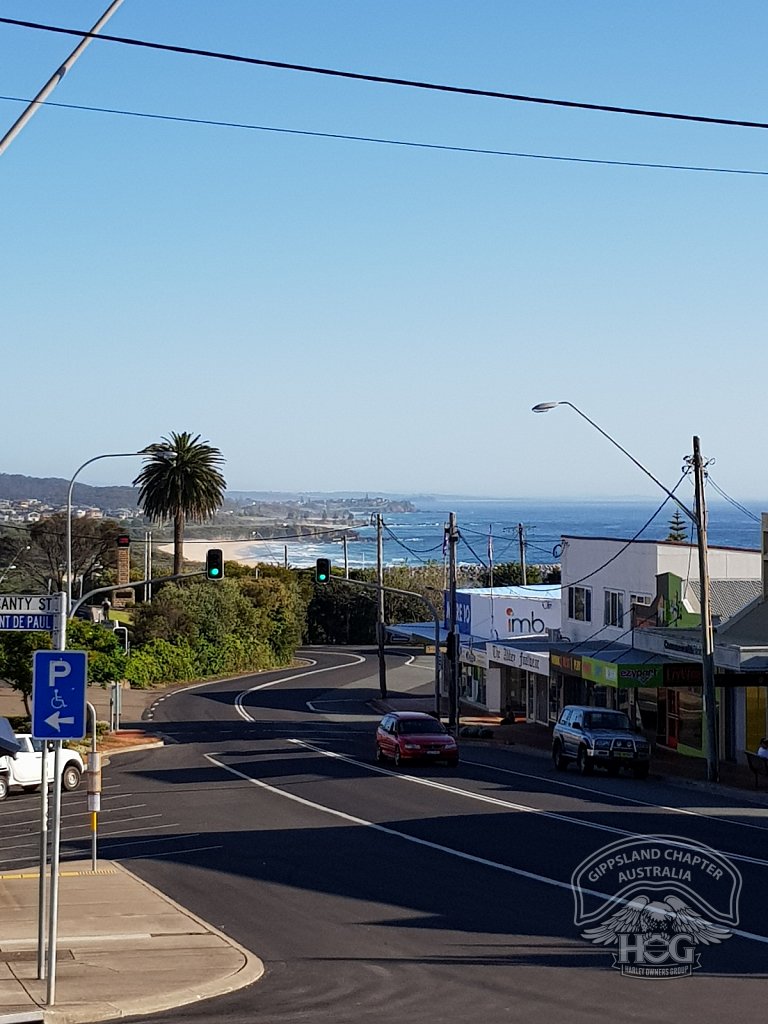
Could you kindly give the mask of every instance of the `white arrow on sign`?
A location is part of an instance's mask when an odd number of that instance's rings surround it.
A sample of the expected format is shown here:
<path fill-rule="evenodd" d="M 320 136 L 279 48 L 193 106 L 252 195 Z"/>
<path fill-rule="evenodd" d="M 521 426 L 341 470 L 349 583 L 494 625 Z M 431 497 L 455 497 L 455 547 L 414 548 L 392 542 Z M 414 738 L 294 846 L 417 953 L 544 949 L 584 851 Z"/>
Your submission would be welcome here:
<path fill-rule="evenodd" d="M 75 717 L 62 717 L 57 711 L 46 719 L 45 718 L 45 723 L 60 732 L 61 725 L 66 724 L 74 724 L 75 721 Z"/>

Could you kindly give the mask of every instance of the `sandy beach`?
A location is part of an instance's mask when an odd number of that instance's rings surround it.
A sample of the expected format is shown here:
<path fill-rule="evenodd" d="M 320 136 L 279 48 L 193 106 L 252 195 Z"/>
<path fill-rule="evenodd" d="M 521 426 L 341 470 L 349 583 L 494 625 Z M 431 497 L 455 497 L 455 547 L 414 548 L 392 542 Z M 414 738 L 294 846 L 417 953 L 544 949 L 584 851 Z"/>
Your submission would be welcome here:
<path fill-rule="evenodd" d="M 258 564 L 285 565 L 294 568 L 313 567 L 318 556 L 330 557 L 335 564 L 343 565 L 343 547 L 341 543 L 324 541 L 318 542 L 313 536 L 305 539 L 292 538 L 288 541 L 277 540 L 224 541 L 204 539 L 184 539 L 184 558 L 192 562 L 204 563 L 206 550 L 214 547 L 223 550 L 224 561 L 234 561 L 251 567 Z M 370 554 L 363 547 L 362 558 L 351 559 L 349 564 L 358 567 L 375 564 L 375 550 Z M 162 543 L 154 546 L 156 550 L 173 554 L 173 543 Z M 369 562 L 372 553 L 374 563 Z"/>
<path fill-rule="evenodd" d="M 184 539 L 184 558 L 190 561 L 204 563 L 207 549 L 215 546 L 223 551 L 224 561 L 233 561 L 252 566 L 262 563 L 284 562 L 284 546 L 282 542 L 248 541 L 212 541 L 204 539 Z M 171 554 L 173 553 L 173 544 L 156 545 L 158 550 Z"/>

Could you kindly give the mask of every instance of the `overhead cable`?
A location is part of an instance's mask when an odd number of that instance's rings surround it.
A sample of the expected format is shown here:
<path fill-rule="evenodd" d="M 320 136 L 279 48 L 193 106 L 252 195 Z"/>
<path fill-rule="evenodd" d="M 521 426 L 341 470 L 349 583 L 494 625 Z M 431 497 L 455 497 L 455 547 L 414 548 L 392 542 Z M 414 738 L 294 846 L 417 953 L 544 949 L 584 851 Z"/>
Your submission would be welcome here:
<path fill-rule="evenodd" d="M 86 31 L 19 19 L 0 17 L 0 23 L 42 31 L 85 38 L 159 51 L 210 58 L 225 61 L 379 84 L 393 85 L 423 90 L 550 106 L 717 125 L 763 129 L 768 128 L 768 123 L 750 120 L 709 116 L 562 99 L 451 85 L 412 79 L 404 79 L 252 57 L 225 52 L 155 42 L 103 33 L 96 34 Z"/>

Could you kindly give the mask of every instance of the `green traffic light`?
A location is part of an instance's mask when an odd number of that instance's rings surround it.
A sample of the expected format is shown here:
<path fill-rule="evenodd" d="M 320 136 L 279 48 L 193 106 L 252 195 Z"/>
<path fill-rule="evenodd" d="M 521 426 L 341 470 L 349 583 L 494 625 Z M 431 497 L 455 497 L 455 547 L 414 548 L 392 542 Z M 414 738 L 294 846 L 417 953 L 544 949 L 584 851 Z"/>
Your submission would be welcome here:
<path fill-rule="evenodd" d="M 218 568 L 211 568 L 210 570 L 210 574 L 212 577 L 216 577 L 220 574 Z"/>

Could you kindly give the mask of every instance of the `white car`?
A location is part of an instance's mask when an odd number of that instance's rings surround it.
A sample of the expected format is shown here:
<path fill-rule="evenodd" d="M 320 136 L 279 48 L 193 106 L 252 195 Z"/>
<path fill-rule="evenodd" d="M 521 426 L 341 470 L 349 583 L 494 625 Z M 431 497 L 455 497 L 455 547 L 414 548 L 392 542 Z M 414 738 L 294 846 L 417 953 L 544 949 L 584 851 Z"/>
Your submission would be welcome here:
<path fill-rule="evenodd" d="M 42 752 L 44 741 L 33 738 L 30 734 L 16 733 L 15 738 L 19 745 L 18 751 L 14 754 L 0 755 L 0 800 L 4 800 L 12 787 L 31 791 L 40 787 L 42 779 Z M 63 747 L 61 753 L 61 788 L 68 791 L 77 789 L 84 771 L 84 763 L 79 753 L 74 749 Z M 53 781 L 54 755 L 49 753 L 46 762 L 48 782 Z"/>

